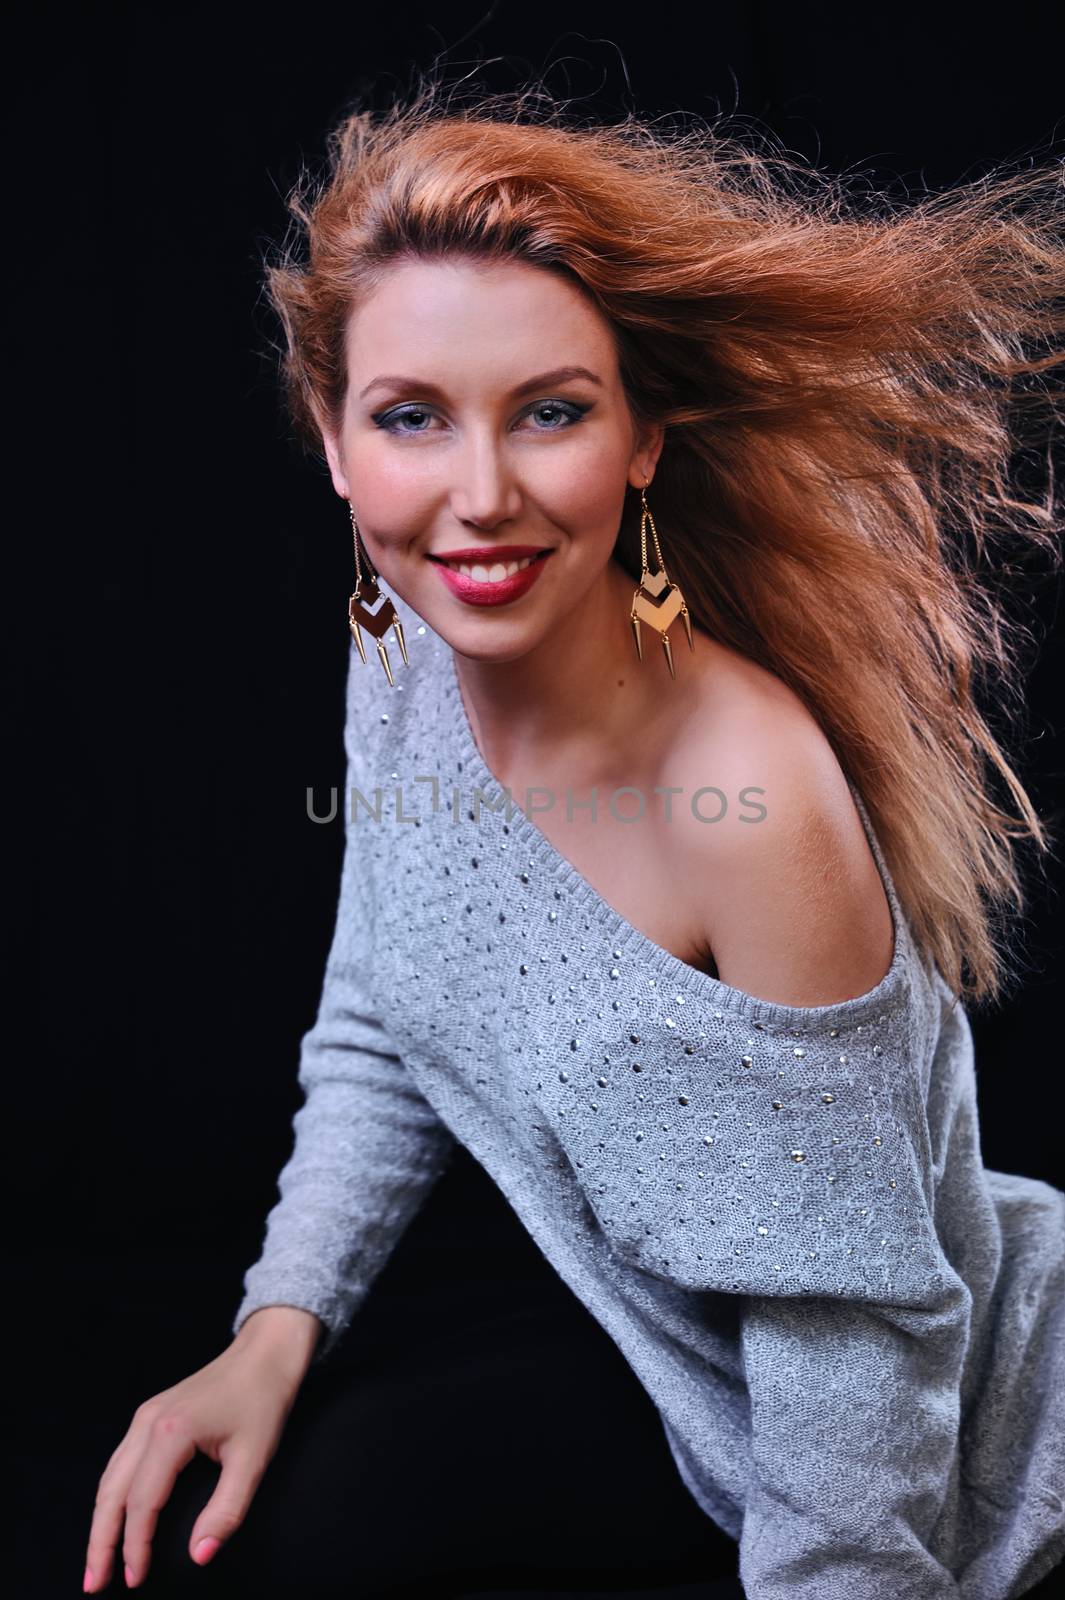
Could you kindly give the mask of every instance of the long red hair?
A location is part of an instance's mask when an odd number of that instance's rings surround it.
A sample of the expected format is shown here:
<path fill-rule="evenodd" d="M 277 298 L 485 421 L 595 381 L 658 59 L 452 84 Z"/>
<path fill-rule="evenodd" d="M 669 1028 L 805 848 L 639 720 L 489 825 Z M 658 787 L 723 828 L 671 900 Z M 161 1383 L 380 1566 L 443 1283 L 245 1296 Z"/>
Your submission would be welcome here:
<path fill-rule="evenodd" d="M 287 201 L 294 224 L 266 271 L 267 293 L 286 334 L 281 363 L 289 411 L 304 442 L 321 451 L 320 418 L 338 427 L 345 399 L 344 329 L 351 312 L 397 258 L 451 253 L 515 259 L 565 274 L 588 295 L 614 330 L 623 384 L 634 416 L 666 425 L 653 502 L 671 571 L 701 627 L 774 673 L 804 699 L 867 803 L 916 941 L 960 998 L 990 1001 L 1015 974 L 995 927 L 1000 907 L 1026 905 L 1016 846 L 1024 839 L 1049 852 L 1052 838 L 1025 790 L 987 717 L 1023 708 L 1022 647 L 1033 635 L 1008 613 L 1003 579 L 1036 552 L 1058 570 L 1060 521 L 1051 450 L 1061 399 L 1052 382 L 1065 358 L 1065 249 L 1061 226 L 1062 168 L 1004 171 L 899 205 L 867 190 L 852 197 L 839 178 L 735 140 L 706 123 L 649 124 L 633 114 L 612 125 L 575 120 L 541 89 L 457 97 L 425 79 L 406 101 L 378 114 L 352 110 L 329 133 L 327 172 L 303 171 Z M 638 582 L 638 496 L 624 513 L 616 555 Z"/>

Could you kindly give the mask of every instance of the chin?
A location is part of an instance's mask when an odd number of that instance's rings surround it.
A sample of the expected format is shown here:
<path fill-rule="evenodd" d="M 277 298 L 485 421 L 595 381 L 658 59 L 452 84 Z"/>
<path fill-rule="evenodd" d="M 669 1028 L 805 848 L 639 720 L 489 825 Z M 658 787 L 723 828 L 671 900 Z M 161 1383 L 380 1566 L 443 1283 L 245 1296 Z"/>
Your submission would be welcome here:
<path fill-rule="evenodd" d="M 470 660 L 490 664 L 503 664 L 519 660 L 536 649 L 546 636 L 542 634 L 531 636 L 526 629 L 515 631 L 512 637 L 506 637 L 508 631 L 504 625 L 498 624 L 490 631 L 497 636 L 493 639 L 486 638 L 484 628 L 439 628 L 431 624 L 450 647 L 458 654 Z"/>

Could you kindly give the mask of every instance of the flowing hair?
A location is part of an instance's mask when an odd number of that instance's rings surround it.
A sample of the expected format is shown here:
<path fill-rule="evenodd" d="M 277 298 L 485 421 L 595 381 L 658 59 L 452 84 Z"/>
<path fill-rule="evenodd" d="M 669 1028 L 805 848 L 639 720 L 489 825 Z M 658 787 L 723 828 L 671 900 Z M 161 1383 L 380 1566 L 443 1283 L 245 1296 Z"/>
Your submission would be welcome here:
<path fill-rule="evenodd" d="M 304 166 L 288 197 L 289 233 L 265 269 L 265 292 L 283 327 L 282 390 L 299 439 L 321 455 L 320 421 L 339 431 L 346 393 L 345 330 L 349 316 L 396 260 L 454 255 L 525 262 L 563 275 L 587 295 L 612 328 L 632 417 L 665 425 L 655 484 L 655 516 L 692 617 L 707 633 L 777 675 L 810 709 L 866 803 L 922 957 L 933 960 L 957 1000 L 992 1002 L 1017 975 L 995 928 L 1004 905 L 1023 913 L 1026 896 L 1016 847 L 1030 839 L 1045 853 L 1058 841 L 1037 814 L 1003 747 L 1024 704 L 1022 648 L 1034 635 L 1007 611 L 1008 579 L 1038 551 L 1060 569 L 1052 444 L 1061 401 L 1050 380 L 1065 360 L 1065 246 L 1061 226 L 1062 166 L 1006 171 L 899 204 L 871 189 L 852 197 L 841 180 L 692 118 L 600 122 L 574 115 L 540 85 L 504 93 L 446 91 L 426 77 L 381 113 L 349 107 L 328 135 L 328 167 L 317 175 Z M 628 494 L 614 555 L 639 582 L 638 496 Z"/>

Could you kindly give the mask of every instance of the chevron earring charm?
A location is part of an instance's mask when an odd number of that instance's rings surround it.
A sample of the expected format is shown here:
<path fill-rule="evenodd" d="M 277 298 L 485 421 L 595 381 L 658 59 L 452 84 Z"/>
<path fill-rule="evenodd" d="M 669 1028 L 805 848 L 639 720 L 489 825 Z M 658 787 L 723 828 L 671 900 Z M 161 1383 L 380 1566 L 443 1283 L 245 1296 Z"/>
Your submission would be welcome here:
<path fill-rule="evenodd" d="M 662 556 L 655 524 L 647 503 L 645 485 L 641 492 L 642 511 L 640 528 L 641 548 L 641 584 L 635 591 L 630 617 L 638 658 L 642 663 L 641 622 L 645 622 L 659 633 L 665 656 L 672 678 L 676 678 L 668 629 L 678 615 L 682 617 L 690 650 L 695 651 L 690 617 L 681 590 L 669 578 Z M 647 542 L 646 529 L 649 521 L 659 569 L 653 574 L 649 572 L 647 562 Z"/>
<path fill-rule="evenodd" d="M 384 638 L 390 627 L 394 628 L 404 665 L 409 666 L 402 624 L 390 596 L 374 611 L 369 610 L 367 603 L 376 606 L 381 597 L 376 572 L 364 578 L 360 565 L 358 530 L 353 507 L 349 506 L 353 532 L 356 570 L 356 587 L 349 599 L 349 627 L 363 664 L 367 659 L 361 631 L 364 627 L 376 640 L 378 654 L 390 686 L 395 686 Z"/>

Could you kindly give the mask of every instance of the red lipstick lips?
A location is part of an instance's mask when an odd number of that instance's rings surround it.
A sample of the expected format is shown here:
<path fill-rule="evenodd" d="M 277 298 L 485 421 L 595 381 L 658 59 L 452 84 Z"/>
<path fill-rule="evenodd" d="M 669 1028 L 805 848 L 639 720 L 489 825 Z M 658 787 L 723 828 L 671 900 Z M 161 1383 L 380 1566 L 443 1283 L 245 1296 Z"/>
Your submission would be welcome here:
<path fill-rule="evenodd" d="M 471 548 L 430 557 L 453 594 L 468 604 L 481 607 L 502 605 L 521 597 L 534 585 L 551 555 L 552 550 L 529 546 L 501 546 L 484 549 Z M 525 568 L 496 582 L 477 580 L 442 563 L 445 555 L 450 560 L 482 565 L 489 571 L 495 563 L 521 559 L 525 556 L 537 557 Z"/>

